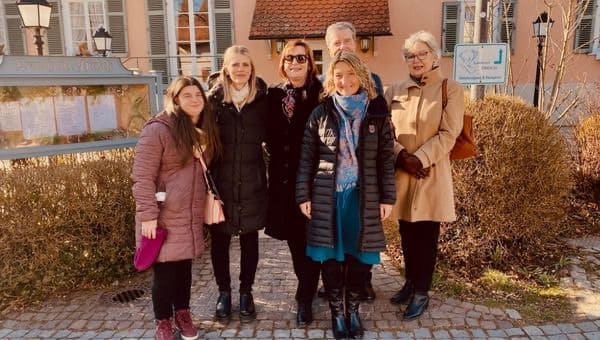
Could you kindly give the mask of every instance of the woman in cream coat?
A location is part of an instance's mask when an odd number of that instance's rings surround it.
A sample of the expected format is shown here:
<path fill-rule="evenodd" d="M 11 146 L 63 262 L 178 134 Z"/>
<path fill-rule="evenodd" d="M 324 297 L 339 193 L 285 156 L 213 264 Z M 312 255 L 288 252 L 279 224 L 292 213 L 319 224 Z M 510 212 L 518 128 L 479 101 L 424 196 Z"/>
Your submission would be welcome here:
<path fill-rule="evenodd" d="M 395 133 L 394 155 L 395 153 L 397 198 L 391 217 L 398 219 L 405 265 L 406 283 L 390 300 L 394 305 L 409 302 L 403 317 L 408 320 L 419 317 L 427 308 L 429 301 L 428 292 L 430 288 L 436 260 L 440 222 L 450 222 L 456 220 L 451 169 L 449 154 L 462 128 L 464 107 L 463 88 L 451 79 L 447 80 L 447 105 L 443 109 L 442 100 L 442 82 L 445 77 L 438 66 L 441 54 L 437 43 L 431 32 L 420 31 L 412 35 L 405 41 L 404 54 L 408 67 L 410 78 L 389 88 L 385 96 L 390 107 Z"/>

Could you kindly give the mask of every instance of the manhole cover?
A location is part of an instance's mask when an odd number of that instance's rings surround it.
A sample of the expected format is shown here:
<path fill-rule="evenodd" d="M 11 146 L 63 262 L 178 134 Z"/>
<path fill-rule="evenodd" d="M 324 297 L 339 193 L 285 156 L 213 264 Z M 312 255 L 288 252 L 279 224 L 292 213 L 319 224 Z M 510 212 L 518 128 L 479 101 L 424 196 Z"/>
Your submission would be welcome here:
<path fill-rule="evenodd" d="M 145 297 L 150 297 L 149 290 L 146 286 L 130 286 L 104 293 L 102 296 L 103 301 L 108 304 L 128 304 L 136 302 L 136 301 Z"/>

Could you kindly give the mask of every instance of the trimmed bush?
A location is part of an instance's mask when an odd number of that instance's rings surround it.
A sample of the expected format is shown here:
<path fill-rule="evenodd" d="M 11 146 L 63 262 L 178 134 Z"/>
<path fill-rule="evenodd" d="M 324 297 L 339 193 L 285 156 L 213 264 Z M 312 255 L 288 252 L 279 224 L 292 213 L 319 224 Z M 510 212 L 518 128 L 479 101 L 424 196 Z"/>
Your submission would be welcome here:
<path fill-rule="evenodd" d="M 581 177 L 579 182 L 583 186 L 583 190 L 589 190 L 594 196 L 597 203 L 600 203 L 600 114 L 594 114 L 583 120 L 576 130 L 576 139 L 578 147 L 579 161 L 580 166 L 579 173 Z"/>
<path fill-rule="evenodd" d="M 539 111 L 512 97 L 490 96 L 482 101 L 467 103 L 466 111 L 474 115 L 474 129 L 478 145 L 478 155 L 474 159 L 454 162 L 453 168 L 458 221 L 444 227 L 440 243 L 441 258 L 455 269 L 478 276 L 483 268 L 491 266 L 500 269 L 529 264 L 545 256 L 546 251 L 552 248 L 561 233 L 570 190 L 572 186 L 568 154 L 564 140 L 557 128 L 547 121 Z"/>
<path fill-rule="evenodd" d="M 116 279 L 132 272 L 132 259 L 134 248 L 134 219 L 135 207 L 131 192 L 131 182 L 130 178 L 133 149 L 109 151 L 49 157 L 15 162 L 0 169 L 0 255 L 2 259 L 0 266 L 0 310 L 16 301 L 40 299 L 52 293 L 93 285 L 111 283 Z"/>

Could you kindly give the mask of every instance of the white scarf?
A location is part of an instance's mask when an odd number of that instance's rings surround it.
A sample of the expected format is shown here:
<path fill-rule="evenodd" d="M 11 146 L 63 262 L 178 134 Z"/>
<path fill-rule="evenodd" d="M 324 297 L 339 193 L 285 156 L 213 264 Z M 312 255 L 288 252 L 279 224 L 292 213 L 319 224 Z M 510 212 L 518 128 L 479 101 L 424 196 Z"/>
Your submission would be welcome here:
<path fill-rule="evenodd" d="M 249 93 L 249 86 L 250 85 L 246 84 L 245 85 L 242 89 L 238 90 L 233 87 L 234 86 L 230 86 L 230 92 L 232 100 L 233 103 L 238 111 L 238 113 L 245 104 Z"/>

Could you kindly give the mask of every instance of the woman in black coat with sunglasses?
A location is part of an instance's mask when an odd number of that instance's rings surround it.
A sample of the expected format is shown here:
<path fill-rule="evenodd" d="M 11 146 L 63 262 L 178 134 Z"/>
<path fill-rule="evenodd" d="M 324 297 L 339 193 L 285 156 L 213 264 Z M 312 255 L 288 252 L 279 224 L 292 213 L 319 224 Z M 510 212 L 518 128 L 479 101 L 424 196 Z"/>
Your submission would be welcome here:
<path fill-rule="evenodd" d="M 313 320 L 312 311 L 312 300 L 317 288 L 320 269 L 320 265 L 306 256 L 306 234 L 305 230 L 307 219 L 301 212 L 295 200 L 295 185 L 303 134 L 308 117 L 319 102 L 319 96 L 322 89 L 321 83 L 317 78 L 317 70 L 310 47 L 303 41 L 295 40 L 287 43 L 282 52 L 279 67 L 279 73 L 284 82 L 269 88 L 269 115 L 267 133 L 267 147 L 270 157 L 268 170 L 269 180 L 269 196 L 267 222 L 265 233 L 274 238 L 287 241 L 291 254 L 295 273 L 299 282 L 295 297 L 297 301 L 297 325 L 300 327 L 308 325 Z"/>

